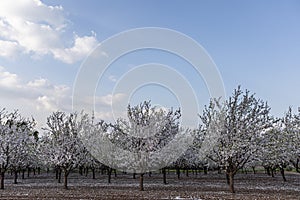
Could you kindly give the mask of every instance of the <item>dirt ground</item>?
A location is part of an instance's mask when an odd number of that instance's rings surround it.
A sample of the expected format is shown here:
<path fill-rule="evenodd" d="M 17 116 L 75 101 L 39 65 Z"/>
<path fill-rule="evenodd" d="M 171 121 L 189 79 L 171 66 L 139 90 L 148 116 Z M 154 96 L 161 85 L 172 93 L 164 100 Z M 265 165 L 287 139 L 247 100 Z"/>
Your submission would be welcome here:
<path fill-rule="evenodd" d="M 71 174 L 69 180 L 69 190 L 64 190 L 62 184 L 57 183 L 52 173 L 48 175 L 46 173 L 30 177 L 23 180 L 20 179 L 17 185 L 12 183 L 12 178 L 8 176 L 5 182 L 5 189 L 0 191 L 0 199 L 93 199 L 196 199 L 239 199 L 248 200 L 261 199 L 276 200 L 280 199 L 295 200 L 300 199 L 300 174 L 292 173 L 286 174 L 287 182 L 283 182 L 282 177 L 278 174 L 273 178 L 262 173 L 256 174 L 240 174 L 236 175 L 235 182 L 236 193 L 232 195 L 229 191 L 223 174 L 219 174 L 212 172 L 206 175 L 202 174 L 195 175 L 191 174 L 187 178 L 184 173 L 179 181 L 173 172 L 167 175 L 168 185 L 162 185 L 162 174 L 152 174 L 152 176 L 145 175 L 145 191 L 139 191 L 138 179 L 133 179 L 132 175 L 126 174 L 118 174 L 116 178 L 113 175 L 111 184 L 108 184 L 106 175 L 96 174 L 96 180 L 91 179 L 90 175 L 87 177 L 76 174 Z"/>

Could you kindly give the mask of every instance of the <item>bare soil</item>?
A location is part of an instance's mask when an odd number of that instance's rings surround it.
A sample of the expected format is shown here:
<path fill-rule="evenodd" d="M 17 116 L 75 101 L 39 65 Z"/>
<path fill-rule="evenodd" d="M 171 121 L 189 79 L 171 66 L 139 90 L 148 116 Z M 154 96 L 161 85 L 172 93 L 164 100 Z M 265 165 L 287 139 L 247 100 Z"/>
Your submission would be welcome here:
<path fill-rule="evenodd" d="M 63 184 L 56 181 L 54 173 L 35 175 L 25 179 L 20 179 L 18 184 L 13 184 L 13 179 L 8 175 L 5 181 L 5 189 L 0 191 L 0 199 L 108 199 L 187 199 L 238 199 L 249 200 L 260 199 L 277 200 L 281 199 L 288 200 L 300 200 L 300 174 L 294 173 L 286 173 L 287 182 L 283 181 L 281 176 L 278 174 L 273 178 L 263 173 L 253 174 L 237 174 L 235 178 L 235 184 L 236 194 L 231 194 L 228 189 L 224 174 L 219 174 L 212 172 L 206 175 L 202 174 L 197 175 L 190 173 L 188 178 L 184 173 L 179 181 L 175 174 L 170 172 L 167 176 L 168 185 L 162 183 L 162 174 L 152 174 L 150 178 L 147 174 L 144 177 L 145 181 L 144 183 L 145 191 L 139 191 L 139 182 L 138 175 L 135 180 L 131 174 L 118 174 L 117 177 L 113 176 L 110 184 L 107 183 L 107 176 L 98 174 L 94 180 L 90 177 L 81 176 L 76 173 L 71 174 L 69 180 L 69 190 L 63 189 Z"/>

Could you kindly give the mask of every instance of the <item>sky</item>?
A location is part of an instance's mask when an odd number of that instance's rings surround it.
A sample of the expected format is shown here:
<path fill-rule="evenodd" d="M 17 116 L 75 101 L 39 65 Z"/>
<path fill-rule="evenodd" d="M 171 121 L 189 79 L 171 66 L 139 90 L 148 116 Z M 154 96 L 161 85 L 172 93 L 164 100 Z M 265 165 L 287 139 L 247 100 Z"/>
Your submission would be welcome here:
<path fill-rule="evenodd" d="M 225 1 L 209 0 L 192 0 L 188 1 L 178 0 L 153 1 L 139 0 L 87 0 L 83 1 L 61 0 L 21 0 L 17 1 L 3 0 L 0 5 L 0 106 L 9 110 L 17 109 L 26 117 L 32 116 L 37 120 L 39 128 L 44 126 L 47 116 L 57 110 L 71 112 L 74 86 L 81 69 L 90 53 L 100 44 L 117 34 L 132 29 L 147 27 L 158 27 L 177 31 L 191 38 L 203 47 L 215 64 L 222 79 L 228 97 L 238 85 L 255 93 L 256 97 L 268 102 L 274 116 L 281 117 L 290 105 L 295 111 L 300 105 L 300 4 L 298 0 L 246 1 L 231 0 Z M 185 111 L 195 110 L 199 113 L 210 97 L 205 80 L 196 74 L 190 63 L 171 53 L 153 49 L 144 49 L 123 55 L 112 63 L 99 80 L 95 90 L 94 102 L 84 102 L 94 107 L 96 117 L 109 121 L 126 114 L 126 107 L 114 106 L 121 102 L 135 104 L 150 99 L 153 105 L 168 108 L 182 107 Z M 196 109 L 191 105 L 182 104 L 181 98 L 188 95 L 186 90 L 179 87 L 185 84 L 177 83 L 177 92 L 163 83 L 140 84 L 132 91 L 118 90 L 126 79 L 128 84 L 134 80 L 125 77 L 131 72 L 141 79 L 155 77 L 138 68 L 148 63 L 159 63 L 168 67 L 169 74 L 162 74 L 166 82 L 180 79 L 172 74 L 172 70 L 184 78 L 193 90 L 198 105 Z M 197 120 L 198 116 L 186 114 L 187 121 Z"/>

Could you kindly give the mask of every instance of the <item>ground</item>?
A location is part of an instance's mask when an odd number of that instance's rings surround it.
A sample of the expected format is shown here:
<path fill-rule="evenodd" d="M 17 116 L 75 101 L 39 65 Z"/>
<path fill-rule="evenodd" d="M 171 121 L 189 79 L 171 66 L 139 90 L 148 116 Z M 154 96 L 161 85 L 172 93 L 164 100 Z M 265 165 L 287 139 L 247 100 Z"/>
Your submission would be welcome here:
<path fill-rule="evenodd" d="M 101 175 L 97 172 L 95 180 L 91 179 L 90 175 L 87 177 L 81 176 L 76 173 L 70 174 L 69 185 L 70 190 L 64 190 L 62 184 L 57 183 L 53 173 L 36 175 L 31 175 L 30 177 L 23 180 L 20 179 L 18 184 L 13 184 L 12 177 L 8 176 L 5 182 L 5 189 L 0 191 L 0 199 L 93 199 L 241 199 L 248 200 L 261 199 L 276 200 L 280 199 L 295 200 L 300 199 L 300 174 L 294 173 L 287 173 L 287 182 L 283 182 L 282 177 L 278 174 L 273 178 L 263 173 L 255 174 L 240 174 L 236 175 L 235 183 L 236 193 L 232 194 L 228 191 L 228 187 L 224 178 L 224 174 L 219 174 L 212 172 L 206 175 L 202 174 L 194 175 L 190 173 L 188 178 L 184 173 L 179 181 L 173 172 L 167 175 L 168 181 L 167 185 L 162 184 L 162 174 L 152 174 L 152 176 L 145 175 L 145 191 L 139 191 L 138 179 L 133 179 L 132 175 L 126 174 L 118 174 L 116 178 L 113 175 L 111 184 L 108 184 L 106 175 Z"/>

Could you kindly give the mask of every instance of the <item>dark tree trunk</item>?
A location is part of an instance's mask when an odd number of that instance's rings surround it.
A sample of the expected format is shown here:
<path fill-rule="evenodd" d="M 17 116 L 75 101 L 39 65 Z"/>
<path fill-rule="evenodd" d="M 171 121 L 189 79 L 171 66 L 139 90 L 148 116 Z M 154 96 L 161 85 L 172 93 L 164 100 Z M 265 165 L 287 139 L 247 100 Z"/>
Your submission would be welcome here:
<path fill-rule="evenodd" d="M 92 179 L 95 179 L 95 168 L 92 168 Z"/>
<path fill-rule="evenodd" d="M 274 170 L 275 169 L 271 168 L 271 175 L 274 179 Z"/>
<path fill-rule="evenodd" d="M 229 173 L 229 188 L 231 193 L 235 193 L 234 186 L 234 173 L 230 172 Z"/>
<path fill-rule="evenodd" d="M 166 184 L 167 184 L 166 177 L 166 169 L 164 168 L 162 169 L 163 177 L 163 183 Z"/>
<path fill-rule="evenodd" d="M 117 171 L 118 170 L 114 169 L 114 176 L 117 177 Z"/>
<path fill-rule="evenodd" d="M 59 167 L 58 169 L 58 183 L 61 183 L 61 175 L 62 171 Z"/>
<path fill-rule="evenodd" d="M 280 172 L 285 183 L 287 181 L 285 175 L 284 168 L 282 167 L 280 167 Z"/>
<path fill-rule="evenodd" d="M 136 173 L 133 173 L 133 179 L 136 179 Z"/>
<path fill-rule="evenodd" d="M 265 168 L 267 175 L 271 176 L 270 168 L 269 167 L 265 167 Z"/>
<path fill-rule="evenodd" d="M 30 167 L 27 167 L 27 177 L 31 176 L 30 175 Z"/>
<path fill-rule="evenodd" d="M 140 186 L 140 191 L 144 191 L 144 184 L 143 186 L 144 178 L 144 173 L 141 173 L 140 176 L 140 181 L 139 188 Z"/>
<path fill-rule="evenodd" d="M 33 168 L 33 174 L 36 175 L 36 168 Z"/>
<path fill-rule="evenodd" d="M 252 169 L 254 174 L 256 174 L 255 166 L 253 166 Z"/>
<path fill-rule="evenodd" d="M 22 169 L 22 179 L 25 179 L 25 169 Z"/>
<path fill-rule="evenodd" d="M 300 173 L 300 167 L 299 169 L 300 165 L 299 166 L 300 162 L 300 159 L 298 159 L 294 162 L 292 162 L 295 168 L 296 172 Z"/>
<path fill-rule="evenodd" d="M 82 175 L 83 175 L 83 171 L 82 173 L 83 169 L 82 171 L 82 166 L 80 166 L 79 169 L 79 174 Z"/>
<path fill-rule="evenodd" d="M 108 183 L 111 183 L 111 180 L 112 168 L 109 167 L 108 170 Z"/>
<path fill-rule="evenodd" d="M 18 171 L 16 170 L 14 170 L 14 184 L 15 184 L 19 183 L 17 182 L 18 176 Z"/>
<path fill-rule="evenodd" d="M 64 189 L 68 190 L 68 179 L 69 171 L 65 169 L 64 172 Z"/>
<path fill-rule="evenodd" d="M 229 175 L 230 174 L 226 173 L 226 181 L 229 186 L 230 184 L 230 180 Z"/>
<path fill-rule="evenodd" d="M 176 170 L 177 178 L 180 179 L 180 168 L 176 168 Z"/>
<path fill-rule="evenodd" d="M 1 172 L 0 174 L 1 178 L 0 176 L 1 179 L 0 183 L 1 181 L 0 188 L 0 189 L 4 189 L 4 182 L 5 172 Z"/>
<path fill-rule="evenodd" d="M 189 177 L 189 169 L 186 169 L 186 176 Z"/>
<path fill-rule="evenodd" d="M 87 177 L 89 172 L 89 168 L 87 166 L 85 169 L 85 176 Z"/>

